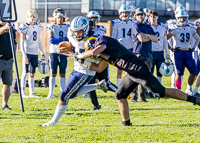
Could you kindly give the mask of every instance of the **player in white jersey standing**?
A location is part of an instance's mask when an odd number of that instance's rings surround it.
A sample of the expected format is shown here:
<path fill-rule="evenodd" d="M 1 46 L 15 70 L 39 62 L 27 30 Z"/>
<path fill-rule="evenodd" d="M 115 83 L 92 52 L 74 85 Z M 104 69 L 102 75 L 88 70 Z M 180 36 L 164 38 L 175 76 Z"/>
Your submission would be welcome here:
<path fill-rule="evenodd" d="M 162 76 L 160 72 L 159 73 L 159 69 L 162 63 L 163 62 L 165 61 L 164 56 L 164 50 L 162 49 L 165 49 L 165 58 L 169 60 L 170 60 L 170 57 L 168 53 L 168 46 L 166 34 L 167 28 L 159 23 L 158 22 L 159 15 L 157 11 L 150 11 L 149 16 L 149 21 L 152 28 L 156 34 L 158 38 L 158 42 L 157 43 L 153 42 L 152 43 L 153 59 L 151 71 L 153 74 L 154 70 L 155 65 L 156 66 L 157 74 L 157 78 L 161 84 L 162 80 Z"/>
<path fill-rule="evenodd" d="M 99 36 L 104 35 L 106 33 L 106 29 L 105 27 L 101 25 L 97 25 L 98 22 L 100 22 L 100 16 L 98 12 L 96 11 L 90 11 L 87 15 L 87 17 L 89 21 L 89 28 L 93 30 L 94 30 L 94 35 L 98 37 Z M 96 82 L 95 81 L 96 78 L 100 81 L 104 79 L 107 83 L 108 90 L 113 91 L 111 92 L 115 92 L 117 90 L 117 86 L 110 82 L 109 77 L 109 65 L 105 70 L 100 73 L 96 73 L 96 74 L 93 79 L 88 83 L 92 84 Z M 96 92 L 95 91 L 91 91 L 89 94 L 89 96 L 92 102 L 94 108 L 92 109 L 96 110 L 100 110 L 101 109 L 101 105 L 99 105 L 97 98 Z"/>
<path fill-rule="evenodd" d="M 93 38 L 97 39 L 95 37 L 91 37 L 94 33 L 94 31 L 90 30 L 89 29 L 89 23 L 85 17 L 81 16 L 77 16 L 72 20 L 70 28 L 68 32 L 68 36 L 69 41 L 75 49 L 72 49 L 75 51 L 74 68 L 68 79 L 67 83 L 64 90 L 60 92 L 59 98 L 59 102 L 53 117 L 48 123 L 39 126 L 54 126 L 56 125 L 58 121 L 67 109 L 69 101 L 69 99 L 71 99 L 78 96 L 83 95 L 88 92 L 98 89 L 107 90 L 106 84 L 105 80 L 102 81 L 96 84 L 84 85 L 88 83 L 89 83 L 96 73 L 96 71 L 92 71 L 87 67 L 90 67 L 91 63 L 89 60 L 86 65 L 85 61 L 84 63 L 83 63 L 75 59 L 81 58 L 80 54 L 85 51 L 84 45 L 85 41 L 89 38 Z M 76 57 L 76 54 L 80 55 Z M 62 46 L 62 43 L 59 45 Z M 59 49 L 57 50 L 61 52 Z M 86 60 L 89 58 L 85 59 Z"/>
<path fill-rule="evenodd" d="M 41 31 L 43 30 L 43 26 L 38 22 L 36 22 L 38 16 L 35 10 L 29 10 L 27 13 L 26 18 L 27 16 L 27 23 L 21 24 L 18 30 L 21 35 L 21 39 L 20 44 L 21 42 L 22 58 L 23 58 L 22 62 L 23 68 L 21 78 L 21 85 L 22 97 L 26 98 L 30 97 L 37 98 L 40 96 L 35 95 L 34 90 L 34 82 L 35 84 L 34 76 L 35 70 L 38 64 L 38 49 L 39 47 L 42 56 L 45 57 L 43 50 L 41 41 L 40 36 Z M 27 74 L 29 71 L 29 81 L 28 79 L 29 87 L 29 96 L 25 94 L 26 80 Z"/>
<path fill-rule="evenodd" d="M 112 34 L 112 38 L 116 39 L 122 43 L 125 47 L 131 51 L 133 51 L 133 44 L 131 36 L 132 30 L 132 28 L 133 22 L 129 20 L 131 9 L 128 5 L 125 4 L 121 6 L 118 11 L 119 13 L 119 19 L 117 20 L 113 20 L 112 23 L 113 29 Z M 120 83 L 121 82 L 122 70 L 118 69 L 117 72 L 117 77 L 116 81 L 118 87 Z"/>
<path fill-rule="evenodd" d="M 145 14 L 145 19 L 143 20 L 147 23 L 149 23 L 149 14 L 151 10 L 148 8 L 144 8 L 143 10 Z"/>
<path fill-rule="evenodd" d="M 198 76 L 198 75 L 200 71 L 200 57 L 199 59 L 200 51 L 200 43 L 195 49 L 193 56 L 193 58 L 194 58 L 197 69 L 197 71 L 196 75 Z M 198 91 L 200 84 L 200 76 L 199 76 L 196 82 L 196 84 L 194 90 L 192 91 L 192 95 L 194 95 L 198 93 Z M 198 35 L 200 35 L 200 19 L 198 19 L 194 22 L 197 30 L 196 30 Z M 191 43 L 191 45 L 193 45 L 195 41 L 194 42 L 194 38 L 192 38 Z"/>
<path fill-rule="evenodd" d="M 136 7 L 131 5 L 130 7 L 131 9 L 130 16 L 129 20 L 130 18 L 130 21 L 134 22 L 132 23 L 136 22 L 134 15 L 135 15 Z"/>
<path fill-rule="evenodd" d="M 55 18 L 55 23 L 51 24 L 47 26 L 47 31 L 49 35 L 49 43 L 51 44 L 49 48 L 50 69 L 51 74 L 49 80 L 49 93 L 47 97 L 47 99 L 53 98 L 54 97 L 53 94 L 56 82 L 57 70 L 57 69 L 59 65 L 60 79 L 60 89 L 61 91 L 64 89 L 66 81 L 65 74 L 66 74 L 67 62 L 67 56 L 63 55 L 57 53 L 57 48 L 59 43 L 63 41 L 67 41 L 67 34 L 68 28 L 71 26 L 68 24 L 64 24 L 66 16 L 66 13 L 64 9 L 62 8 L 58 8 L 54 10 L 53 14 L 54 20 Z"/>
<path fill-rule="evenodd" d="M 196 32 L 196 28 L 190 24 L 189 26 L 188 21 L 189 16 L 187 12 L 187 11 L 180 10 L 180 11 L 176 13 L 176 18 L 177 24 L 172 27 L 170 27 L 169 32 L 170 33 L 168 36 L 169 38 L 173 36 L 174 42 L 173 46 L 175 65 L 175 70 L 176 74 L 175 81 L 176 87 L 181 90 L 181 77 L 183 74 L 186 66 L 190 73 L 190 75 L 188 79 L 188 86 L 191 93 L 192 88 L 192 84 L 194 83 L 196 72 L 196 67 L 195 62 L 192 56 L 192 53 L 198 44 L 200 39 L 200 38 Z M 191 38 L 192 36 L 195 40 L 193 47 L 190 46 Z M 189 93 L 189 91 L 186 91 L 186 93 Z"/>

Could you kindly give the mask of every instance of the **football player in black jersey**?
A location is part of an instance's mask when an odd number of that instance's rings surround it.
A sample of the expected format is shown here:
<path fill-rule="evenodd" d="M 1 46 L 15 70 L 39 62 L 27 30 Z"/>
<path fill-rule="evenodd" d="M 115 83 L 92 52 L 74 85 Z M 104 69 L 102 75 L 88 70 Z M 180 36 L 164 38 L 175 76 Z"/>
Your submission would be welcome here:
<path fill-rule="evenodd" d="M 128 103 L 126 99 L 132 90 L 139 84 L 140 84 L 144 87 L 150 91 L 154 92 L 157 96 L 162 97 L 167 97 L 185 101 L 191 102 L 195 104 L 200 105 L 200 95 L 193 96 L 189 96 L 185 93 L 177 89 L 167 88 L 161 85 L 161 84 L 153 75 L 147 65 L 140 59 L 136 57 L 133 53 L 128 50 L 121 44 L 117 40 L 110 37 L 105 36 L 101 36 L 96 39 L 91 40 L 86 42 L 85 47 L 91 49 L 79 55 L 75 55 L 76 58 L 84 59 L 85 58 L 94 56 L 99 55 L 103 59 L 99 64 L 93 63 L 91 64 L 90 69 L 94 71 L 100 72 L 105 69 L 108 65 L 107 63 L 111 64 L 127 72 L 126 76 L 125 76 L 120 84 L 118 89 L 115 94 L 120 112 L 123 121 L 122 124 L 124 126 L 130 126 L 129 108 Z M 59 49 L 61 53 L 66 53 L 66 48 L 60 45 Z"/>

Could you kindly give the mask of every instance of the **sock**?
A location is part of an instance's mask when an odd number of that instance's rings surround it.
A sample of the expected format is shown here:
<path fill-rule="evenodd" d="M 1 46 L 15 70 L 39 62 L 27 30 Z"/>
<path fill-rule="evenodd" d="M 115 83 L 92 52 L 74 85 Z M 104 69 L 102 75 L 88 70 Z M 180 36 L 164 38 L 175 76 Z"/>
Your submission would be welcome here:
<path fill-rule="evenodd" d="M 51 77 L 50 75 L 49 82 L 49 95 L 53 96 L 53 94 L 56 82 L 56 77 Z"/>
<path fill-rule="evenodd" d="M 35 83 L 34 78 L 30 78 L 29 76 L 29 82 L 28 80 L 29 84 L 29 95 L 34 93 L 34 81 Z"/>
<path fill-rule="evenodd" d="M 194 93 L 198 93 L 198 89 L 200 88 L 195 86 L 195 87 L 193 91 Z"/>
<path fill-rule="evenodd" d="M 183 80 L 183 74 L 181 77 L 181 84 Z"/>
<path fill-rule="evenodd" d="M 107 83 L 108 90 L 114 92 L 119 88 L 114 84 L 109 81 Z"/>
<path fill-rule="evenodd" d="M 67 110 L 68 104 L 66 105 L 60 105 L 58 104 L 56 108 L 55 112 L 52 118 L 49 122 L 56 123 L 57 123 L 66 110 Z"/>
<path fill-rule="evenodd" d="M 86 85 L 82 87 L 81 87 L 77 94 L 77 96 L 80 96 L 85 94 L 89 92 L 97 89 L 97 84 L 88 84 L 90 85 Z"/>
<path fill-rule="evenodd" d="M 161 83 L 162 81 L 162 77 L 157 76 L 158 81 Z"/>
<path fill-rule="evenodd" d="M 187 88 L 188 90 L 192 89 L 192 85 L 187 84 Z"/>
<path fill-rule="evenodd" d="M 181 90 L 181 79 L 176 79 L 176 81 L 175 81 L 177 89 Z"/>
<path fill-rule="evenodd" d="M 119 87 L 119 85 L 122 79 L 120 78 L 118 78 L 116 79 L 117 87 Z"/>
<path fill-rule="evenodd" d="M 175 85 L 175 73 L 173 72 L 171 76 L 171 85 Z"/>
<path fill-rule="evenodd" d="M 60 77 L 60 90 L 63 91 L 66 83 L 66 77 Z"/>
<path fill-rule="evenodd" d="M 26 81 L 27 73 L 23 72 L 22 71 L 21 80 L 21 88 L 26 87 Z M 25 93 L 25 92 L 24 91 L 24 93 Z"/>
<path fill-rule="evenodd" d="M 187 101 L 194 103 L 196 103 L 196 97 L 190 96 L 188 94 L 187 98 Z"/>

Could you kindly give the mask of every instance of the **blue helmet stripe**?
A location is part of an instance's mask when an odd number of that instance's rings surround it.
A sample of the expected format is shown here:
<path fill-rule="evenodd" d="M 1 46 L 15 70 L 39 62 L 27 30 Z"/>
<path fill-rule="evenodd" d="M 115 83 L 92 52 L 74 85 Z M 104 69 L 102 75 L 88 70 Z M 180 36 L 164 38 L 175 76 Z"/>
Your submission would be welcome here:
<path fill-rule="evenodd" d="M 74 28 L 77 28 L 77 25 L 78 19 L 81 17 L 79 16 L 75 19 L 74 24 Z"/>
<path fill-rule="evenodd" d="M 92 11 L 92 14 L 94 14 L 94 11 Z"/>
<path fill-rule="evenodd" d="M 126 10 L 126 5 L 124 5 L 124 10 Z"/>
<path fill-rule="evenodd" d="M 43 64 L 43 74 L 45 74 L 45 64 Z"/>
<path fill-rule="evenodd" d="M 183 11 L 181 11 L 181 15 L 183 15 Z"/>

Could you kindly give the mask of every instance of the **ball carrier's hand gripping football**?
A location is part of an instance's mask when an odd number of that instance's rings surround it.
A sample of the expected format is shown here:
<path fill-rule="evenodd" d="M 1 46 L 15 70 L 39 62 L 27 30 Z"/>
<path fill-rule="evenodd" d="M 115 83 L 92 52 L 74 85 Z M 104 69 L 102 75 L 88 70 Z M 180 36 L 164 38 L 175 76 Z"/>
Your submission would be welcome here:
<path fill-rule="evenodd" d="M 24 109 L 22 97 L 20 84 L 19 80 L 19 76 L 17 63 L 15 49 L 14 40 L 13 29 L 11 25 L 11 22 L 16 22 L 17 20 L 17 13 L 16 9 L 15 0 L 0 0 L 0 5 L 1 17 L 1 21 L 6 22 L 8 22 L 10 24 L 11 28 L 9 30 L 10 40 L 12 48 L 12 52 L 15 65 L 16 74 L 17 78 L 17 82 L 19 94 L 21 105 L 21 111 L 24 112 Z M 14 11 L 14 19 L 12 19 L 12 11 Z"/>

